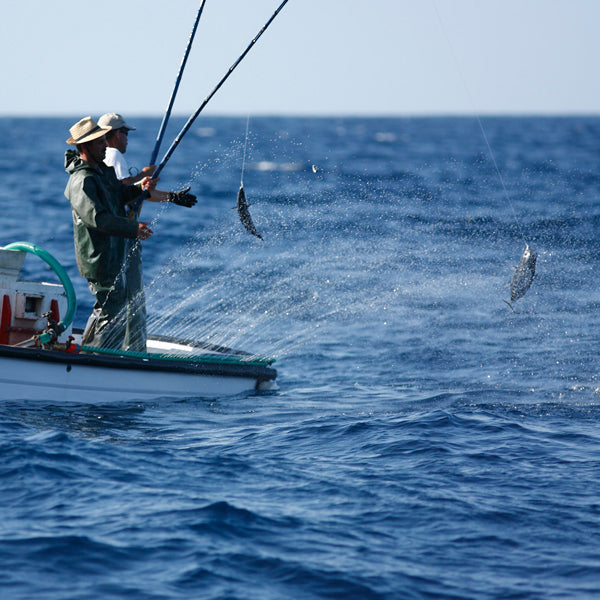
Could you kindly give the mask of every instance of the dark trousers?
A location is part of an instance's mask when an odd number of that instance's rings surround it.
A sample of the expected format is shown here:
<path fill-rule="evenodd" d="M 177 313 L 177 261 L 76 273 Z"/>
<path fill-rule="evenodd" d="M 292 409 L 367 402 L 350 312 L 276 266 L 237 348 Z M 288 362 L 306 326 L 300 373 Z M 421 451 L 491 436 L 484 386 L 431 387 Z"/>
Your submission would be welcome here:
<path fill-rule="evenodd" d="M 136 352 L 145 352 L 147 339 L 146 322 L 146 308 L 142 268 L 142 246 L 138 240 L 128 240 L 125 273 L 125 281 L 127 305 L 126 326 L 124 349 Z"/>
<path fill-rule="evenodd" d="M 126 331 L 125 322 L 126 290 L 121 276 L 113 283 L 105 283 L 88 280 L 90 290 L 96 299 L 92 313 L 89 318 L 83 334 L 82 343 L 85 345 L 118 350 L 122 349 Z"/>
<path fill-rule="evenodd" d="M 136 240 L 127 240 L 124 266 L 115 281 L 110 283 L 88 280 L 90 290 L 96 299 L 93 311 L 88 320 L 82 339 L 84 345 L 137 352 L 145 352 L 147 339 L 146 326 L 146 313 L 141 254 L 141 244 Z"/>

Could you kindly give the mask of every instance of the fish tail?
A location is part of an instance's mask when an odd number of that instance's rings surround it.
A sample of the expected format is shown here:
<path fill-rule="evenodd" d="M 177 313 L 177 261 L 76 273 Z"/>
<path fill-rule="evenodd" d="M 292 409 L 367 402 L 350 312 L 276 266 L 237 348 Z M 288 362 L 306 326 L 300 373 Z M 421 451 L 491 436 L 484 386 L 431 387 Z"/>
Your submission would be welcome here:
<path fill-rule="evenodd" d="M 509 301 L 503 300 L 511 309 L 513 313 L 516 312 L 513 307 L 511 303 Z"/>

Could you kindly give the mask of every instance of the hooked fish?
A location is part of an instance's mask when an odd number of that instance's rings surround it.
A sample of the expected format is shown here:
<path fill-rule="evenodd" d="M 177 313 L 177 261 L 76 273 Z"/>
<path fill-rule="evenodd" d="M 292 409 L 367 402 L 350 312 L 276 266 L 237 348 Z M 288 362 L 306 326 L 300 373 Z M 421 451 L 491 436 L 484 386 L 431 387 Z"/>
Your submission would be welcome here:
<path fill-rule="evenodd" d="M 512 279 L 510 288 L 511 294 L 511 302 L 504 301 L 514 310 L 511 303 L 523 297 L 531 286 L 534 277 L 537 257 L 537 252 L 531 248 L 527 244 Z"/>
<path fill-rule="evenodd" d="M 263 239 L 259 232 L 256 230 L 249 212 L 249 207 L 245 195 L 244 188 L 242 183 L 238 192 L 237 199 L 237 211 L 241 221 L 244 226 L 249 232 L 257 237 L 262 240 Z"/>

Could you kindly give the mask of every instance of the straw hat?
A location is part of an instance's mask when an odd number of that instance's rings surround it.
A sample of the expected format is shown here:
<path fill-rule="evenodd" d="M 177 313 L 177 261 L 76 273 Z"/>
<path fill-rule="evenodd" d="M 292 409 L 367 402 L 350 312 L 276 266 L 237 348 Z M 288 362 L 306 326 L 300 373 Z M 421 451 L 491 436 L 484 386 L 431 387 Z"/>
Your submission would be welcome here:
<path fill-rule="evenodd" d="M 70 128 L 71 137 L 67 141 L 68 144 L 77 145 L 91 141 L 105 135 L 110 129 L 99 125 L 89 116 L 82 119 Z"/>
<path fill-rule="evenodd" d="M 108 113 L 103 115 L 99 118 L 98 123 L 102 127 L 107 127 L 113 130 L 121 129 L 132 130 L 137 129 L 127 124 L 121 115 L 116 113 Z"/>

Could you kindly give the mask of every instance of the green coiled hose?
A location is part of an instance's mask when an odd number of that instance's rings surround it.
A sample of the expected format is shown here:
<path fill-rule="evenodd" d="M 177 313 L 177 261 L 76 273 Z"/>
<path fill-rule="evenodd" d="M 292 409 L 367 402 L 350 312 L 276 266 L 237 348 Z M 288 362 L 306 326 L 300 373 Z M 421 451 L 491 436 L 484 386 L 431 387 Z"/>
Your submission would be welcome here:
<path fill-rule="evenodd" d="M 60 263 L 49 252 L 38 246 L 29 242 L 24 242 L 20 241 L 11 243 L 2 248 L 6 250 L 17 250 L 32 253 L 47 263 L 56 274 L 60 280 L 65 290 L 68 306 L 67 311 L 64 317 L 59 323 L 59 328 L 61 332 L 67 329 L 74 319 L 77 307 L 75 290 L 72 283 L 68 275 Z"/>

